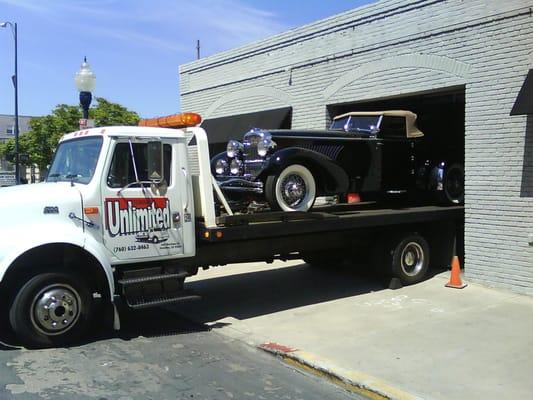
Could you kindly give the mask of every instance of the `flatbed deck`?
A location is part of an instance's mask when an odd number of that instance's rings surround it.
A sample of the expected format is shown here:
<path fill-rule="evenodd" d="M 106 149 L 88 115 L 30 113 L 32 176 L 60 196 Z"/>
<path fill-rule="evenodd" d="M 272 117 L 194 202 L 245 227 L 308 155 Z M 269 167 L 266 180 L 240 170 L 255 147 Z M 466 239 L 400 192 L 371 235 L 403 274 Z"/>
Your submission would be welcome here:
<path fill-rule="evenodd" d="M 386 208 L 368 205 L 361 207 L 354 206 L 346 207 L 340 206 L 326 207 L 309 212 L 268 212 L 246 215 L 225 216 L 219 219 L 220 226 L 216 228 L 206 228 L 200 221 L 198 231 L 201 239 L 205 242 L 221 242 L 273 238 L 303 234 L 351 230 L 374 227 L 382 227 L 406 224 L 415 224 L 436 221 L 461 221 L 464 217 L 464 206 L 445 207 L 435 206 L 424 206 L 393 208 Z"/>

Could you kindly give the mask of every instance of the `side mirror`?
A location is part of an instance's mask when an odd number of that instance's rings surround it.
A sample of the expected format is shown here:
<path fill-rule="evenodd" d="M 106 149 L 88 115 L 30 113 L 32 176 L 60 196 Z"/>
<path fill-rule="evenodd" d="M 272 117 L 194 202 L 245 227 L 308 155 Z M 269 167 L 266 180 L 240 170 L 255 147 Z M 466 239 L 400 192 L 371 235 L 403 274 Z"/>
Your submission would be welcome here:
<path fill-rule="evenodd" d="M 163 178 L 163 147 L 161 141 L 152 141 L 148 142 L 147 149 L 148 179 L 152 182 L 158 184 L 162 182 Z"/>

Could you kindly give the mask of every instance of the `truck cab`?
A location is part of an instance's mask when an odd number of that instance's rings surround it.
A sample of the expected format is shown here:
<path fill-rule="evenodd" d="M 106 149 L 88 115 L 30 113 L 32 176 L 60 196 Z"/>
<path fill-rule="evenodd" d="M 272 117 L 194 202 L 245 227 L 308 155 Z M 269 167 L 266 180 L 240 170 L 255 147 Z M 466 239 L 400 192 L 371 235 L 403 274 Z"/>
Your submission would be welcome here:
<path fill-rule="evenodd" d="M 193 256 L 195 251 L 192 197 L 191 183 L 188 177 L 187 136 L 180 130 L 133 127 L 113 127 L 85 131 L 80 134 L 73 133 L 65 136 L 59 144 L 46 184 L 51 185 L 62 183 L 79 191 L 82 211 L 68 216 L 89 239 L 97 243 L 112 264 L 140 261 L 147 258 L 154 260 Z M 144 238 L 151 240 L 138 240 Z"/>
<path fill-rule="evenodd" d="M 0 194 L 0 309 L 4 320 L 25 343 L 47 346 L 68 341 L 80 335 L 94 316 L 98 303 L 113 303 L 121 289 L 133 291 L 140 289 L 134 273 L 146 265 L 178 265 L 180 259 L 193 257 L 196 251 L 194 182 L 201 187 L 196 206 L 200 216 L 204 210 L 208 224 L 215 224 L 207 139 L 202 128 L 171 129 L 145 126 L 116 126 L 76 131 L 63 136 L 59 143 L 46 181 L 39 184 L 4 188 Z M 187 273 L 177 267 L 166 267 L 151 276 L 169 275 L 179 283 L 166 291 L 179 291 Z M 137 304 L 153 301 L 162 292 L 155 290 L 152 297 L 142 289 Z M 201 162 L 205 164 L 206 177 L 200 173 Z M 187 146 L 194 136 L 197 145 Z M 195 161 L 191 171 L 190 160 Z M 122 271 L 135 271 L 127 275 Z"/>

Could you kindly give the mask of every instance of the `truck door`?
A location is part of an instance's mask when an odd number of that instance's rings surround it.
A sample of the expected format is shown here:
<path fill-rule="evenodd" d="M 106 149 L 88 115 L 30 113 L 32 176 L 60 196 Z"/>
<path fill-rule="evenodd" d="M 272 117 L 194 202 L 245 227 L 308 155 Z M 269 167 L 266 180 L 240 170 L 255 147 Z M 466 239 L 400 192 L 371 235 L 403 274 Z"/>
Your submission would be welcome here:
<path fill-rule="evenodd" d="M 162 181 L 158 184 L 151 183 L 148 174 L 148 141 L 126 139 L 116 139 L 108 160 L 102 183 L 102 193 L 104 216 L 103 237 L 106 248 L 114 254 L 117 259 L 122 260 L 176 256 L 183 255 L 184 249 L 182 226 L 182 195 L 187 195 L 180 192 L 179 176 L 172 176 L 171 171 L 180 170 L 172 165 L 177 162 L 171 142 L 163 142 L 162 147 L 164 164 Z"/>

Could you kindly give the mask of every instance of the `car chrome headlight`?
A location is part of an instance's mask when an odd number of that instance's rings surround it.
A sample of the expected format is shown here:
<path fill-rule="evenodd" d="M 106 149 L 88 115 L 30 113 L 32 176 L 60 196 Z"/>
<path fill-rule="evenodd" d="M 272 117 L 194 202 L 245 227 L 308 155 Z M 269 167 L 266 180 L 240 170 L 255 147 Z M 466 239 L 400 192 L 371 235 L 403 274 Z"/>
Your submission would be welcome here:
<path fill-rule="evenodd" d="M 233 158 L 237 156 L 241 151 L 242 153 L 243 145 L 243 144 L 235 140 L 230 140 L 227 145 L 227 155 L 229 158 Z"/>
<path fill-rule="evenodd" d="M 217 175 L 223 175 L 227 173 L 228 167 L 228 162 L 224 159 L 219 159 L 216 163 L 215 167 L 215 171 Z"/>
<path fill-rule="evenodd" d="M 233 175 L 238 175 L 242 174 L 243 167 L 243 163 L 241 160 L 237 159 L 233 159 L 230 164 L 230 173 Z"/>
<path fill-rule="evenodd" d="M 275 149 L 276 145 L 276 144 L 270 137 L 266 137 L 261 140 L 257 143 L 257 152 L 259 156 L 264 157 L 271 151 Z"/>

